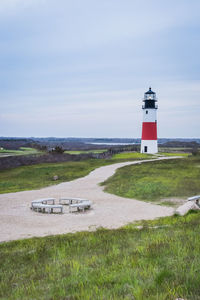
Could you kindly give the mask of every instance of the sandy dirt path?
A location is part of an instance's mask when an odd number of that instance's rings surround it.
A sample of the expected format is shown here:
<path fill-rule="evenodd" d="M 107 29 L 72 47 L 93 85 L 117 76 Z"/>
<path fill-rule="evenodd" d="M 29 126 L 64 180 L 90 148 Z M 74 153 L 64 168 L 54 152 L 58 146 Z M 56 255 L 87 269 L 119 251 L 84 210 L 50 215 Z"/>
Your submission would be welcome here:
<path fill-rule="evenodd" d="M 93 171 L 88 175 L 82 178 L 37 190 L 19 192 L 15 193 L 1 194 L 0 197 L 0 242 L 19 239 L 59 234 L 87 230 L 94 230 L 99 227 L 113 228 L 117 228 L 130 222 L 145 219 L 151 219 L 159 217 L 173 215 L 174 208 L 156 205 L 136 200 L 119 197 L 115 195 L 103 192 L 103 187 L 99 186 L 98 184 L 114 174 L 117 168 L 133 164 L 145 163 L 152 160 L 144 161 L 139 161 L 119 163 L 101 167 Z M 46 198 L 48 197 L 55 197 L 57 200 L 61 197 L 76 197 L 90 199 L 93 203 L 92 209 L 83 213 L 69 213 L 68 206 L 64 206 L 64 214 L 45 214 L 34 212 L 30 209 L 30 204 L 32 200 L 39 198 Z M 173 159 L 171 157 L 158 159 Z"/>

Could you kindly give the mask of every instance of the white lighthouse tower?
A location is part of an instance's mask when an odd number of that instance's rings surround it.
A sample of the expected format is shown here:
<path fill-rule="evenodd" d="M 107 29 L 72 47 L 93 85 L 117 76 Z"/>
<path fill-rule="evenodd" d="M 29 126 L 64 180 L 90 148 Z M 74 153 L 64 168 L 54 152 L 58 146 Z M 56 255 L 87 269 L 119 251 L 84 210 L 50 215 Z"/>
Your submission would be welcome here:
<path fill-rule="evenodd" d="M 141 153 L 156 153 L 158 152 L 157 133 L 157 105 L 155 104 L 157 101 L 156 97 L 156 93 L 152 91 L 150 86 L 149 91 L 147 91 L 144 95 L 144 101 L 143 99 L 144 105 L 142 106 L 143 112 L 142 135 L 141 144 Z"/>

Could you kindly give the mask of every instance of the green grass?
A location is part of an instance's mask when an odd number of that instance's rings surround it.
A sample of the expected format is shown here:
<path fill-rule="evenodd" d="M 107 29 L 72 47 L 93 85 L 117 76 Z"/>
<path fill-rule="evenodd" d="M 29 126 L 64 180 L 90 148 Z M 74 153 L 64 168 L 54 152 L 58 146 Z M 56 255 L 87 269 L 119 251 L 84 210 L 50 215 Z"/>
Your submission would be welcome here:
<path fill-rule="evenodd" d="M 104 299 L 109 300 L 113 299 L 158 300 L 174 300 L 179 297 L 189 300 L 200 300 L 200 257 L 199 253 L 200 245 L 200 213 L 192 213 L 184 217 L 171 217 L 131 224 L 123 228 L 115 230 L 100 229 L 95 232 L 86 232 L 41 238 L 36 238 L 0 244 L 0 261 L 1 265 L 0 278 L 0 299 L 15 300 L 37 299 L 41 300 L 88 299 Z M 135 225 L 141 225 L 143 229 L 137 229 Z"/>
<path fill-rule="evenodd" d="M 86 175 L 93 170 L 98 167 L 114 163 L 134 160 L 145 159 L 150 159 L 156 156 L 151 155 L 132 152 L 122 153 L 114 155 L 111 159 L 106 160 L 102 159 L 93 159 L 82 161 L 77 162 L 53 163 L 46 163 L 34 165 L 18 167 L 16 168 L 0 171 L 0 193 L 5 193 L 36 189 L 67 181 L 69 181 Z M 31 148 L 24 148 L 24 151 L 19 152 L 32 152 Z M 55 181 L 53 179 L 53 175 L 57 175 L 59 179 Z M 141 168 L 141 165 L 138 167 Z"/>
<path fill-rule="evenodd" d="M 200 193 L 200 156 L 195 157 L 191 157 L 179 159 L 149 162 L 139 165 L 128 166 L 118 169 L 116 173 L 101 185 L 105 185 L 105 190 L 110 193 L 125 197 L 139 199 L 147 201 L 154 201 L 168 197 L 185 197 L 194 195 Z"/>
<path fill-rule="evenodd" d="M 125 160 L 125 152 L 123 155 L 109 159 L 93 159 L 82 161 L 77 162 L 53 163 L 46 163 L 34 165 L 18 167 L 16 168 L 0 171 L 0 193 L 18 192 L 19 191 L 36 189 L 55 184 L 76 179 L 77 178 L 85 176 L 90 172 L 96 168 L 102 166 L 119 162 L 130 160 L 135 160 L 141 158 L 150 158 L 150 156 L 137 153 L 132 153 L 131 159 L 129 155 Z M 55 181 L 53 179 L 53 175 L 58 175 L 59 179 Z"/>
<path fill-rule="evenodd" d="M 124 152 L 122 153 L 116 154 L 112 156 L 112 159 L 115 160 L 129 160 L 146 159 L 150 159 L 155 157 L 155 156 L 150 154 L 146 154 L 135 152 Z"/>
<path fill-rule="evenodd" d="M 190 152 L 192 148 L 190 147 L 169 147 L 163 148 L 165 147 L 159 147 L 159 152 L 163 152 L 161 151 L 166 152 L 180 151 L 184 151 L 188 150 L 186 151 Z"/>
<path fill-rule="evenodd" d="M 94 154 L 106 152 L 108 150 L 106 149 L 102 149 L 98 150 L 89 150 L 75 151 L 65 151 L 64 153 L 76 155 L 83 154 L 94 153 Z"/>
<path fill-rule="evenodd" d="M 26 155 L 30 155 L 41 154 L 42 152 L 36 149 L 32 148 L 24 147 L 20 147 L 20 149 L 18 150 L 10 150 L 4 149 L 0 150 L 0 157 L 11 156 Z"/>
<path fill-rule="evenodd" d="M 86 176 L 90 172 L 96 168 L 105 165 L 109 164 L 114 162 L 107 160 L 103 160 L 92 159 L 88 160 L 75 162 L 49 163 L 38 164 L 29 166 L 23 166 L 11 169 L 0 171 L 0 193 L 7 193 L 40 188 L 51 185 L 73 180 L 80 177 Z M 54 174 L 58 176 L 58 180 L 54 181 L 53 178 Z"/>
<path fill-rule="evenodd" d="M 166 152 L 160 152 L 158 153 L 164 156 L 180 156 L 187 157 L 191 154 L 187 153 L 183 153 L 177 152 L 178 153 L 174 152 L 170 153 Z"/>

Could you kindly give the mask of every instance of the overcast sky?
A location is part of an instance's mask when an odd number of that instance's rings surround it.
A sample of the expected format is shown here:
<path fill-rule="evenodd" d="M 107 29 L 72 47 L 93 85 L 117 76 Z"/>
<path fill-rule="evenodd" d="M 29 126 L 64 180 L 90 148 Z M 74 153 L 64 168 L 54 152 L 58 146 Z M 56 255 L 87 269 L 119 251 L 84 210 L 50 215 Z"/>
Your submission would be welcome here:
<path fill-rule="evenodd" d="M 200 0 L 170 0 L 166 1 L 156 0 L 0 0 L 0 136 L 75 137 L 126 137 L 135 138 L 141 136 L 142 113 L 142 99 L 149 86 L 157 93 L 158 101 L 158 137 L 200 137 Z"/>

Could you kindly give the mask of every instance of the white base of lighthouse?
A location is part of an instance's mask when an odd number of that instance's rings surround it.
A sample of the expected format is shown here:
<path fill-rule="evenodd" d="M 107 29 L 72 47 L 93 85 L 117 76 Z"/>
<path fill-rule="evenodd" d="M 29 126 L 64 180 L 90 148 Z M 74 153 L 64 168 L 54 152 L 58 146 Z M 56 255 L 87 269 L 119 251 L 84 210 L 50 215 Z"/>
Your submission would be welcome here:
<path fill-rule="evenodd" d="M 141 153 L 153 154 L 158 153 L 158 147 L 157 140 L 142 140 L 141 143 Z"/>

